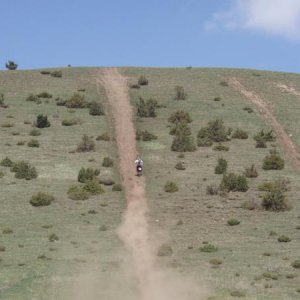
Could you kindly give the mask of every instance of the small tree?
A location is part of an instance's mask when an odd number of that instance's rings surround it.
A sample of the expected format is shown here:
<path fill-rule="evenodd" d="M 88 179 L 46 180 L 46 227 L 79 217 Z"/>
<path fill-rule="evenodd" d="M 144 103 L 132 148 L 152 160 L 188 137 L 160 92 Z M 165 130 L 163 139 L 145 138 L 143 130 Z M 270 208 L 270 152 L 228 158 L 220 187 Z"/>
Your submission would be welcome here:
<path fill-rule="evenodd" d="M 245 192 L 248 190 L 248 186 L 246 177 L 243 175 L 237 175 L 233 173 L 228 173 L 230 174 L 224 174 L 221 182 L 220 187 L 221 190 L 229 192 L 230 191 L 236 191 Z"/>
<path fill-rule="evenodd" d="M 265 170 L 280 170 L 284 168 L 284 159 L 281 158 L 279 154 L 276 150 L 271 150 L 269 155 L 267 155 L 264 159 L 262 168 Z"/>
<path fill-rule="evenodd" d="M 94 101 L 89 104 L 89 114 L 95 116 L 97 116 L 104 115 L 104 111 L 103 106 L 99 103 Z"/>
<path fill-rule="evenodd" d="M 285 198 L 284 191 L 278 186 L 274 186 L 271 190 L 266 192 L 264 196 L 263 195 L 262 205 L 265 210 L 272 211 L 284 211 L 290 208 Z"/>
<path fill-rule="evenodd" d="M 76 93 L 65 102 L 65 106 L 67 106 L 69 108 L 85 108 L 87 105 L 87 103 L 85 99 L 84 95 L 80 95 L 79 93 Z"/>
<path fill-rule="evenodd" d="M 2 93 L 0 96 L 0 107 L 4 107 L 5 106 L 4 101 L 4 96 Z"/>
<path fill-rule="evenodd" d="M 78 174 L 78 181 L 82 183 L 84 183 L 89 180 L 93 180 L 100 174 L 100 170 L 98 169 L 86 168 L 88 169 L 82 168 L 81 168 Z"/>
<path fill-rule="evenodd" d="M 6 68 L 9 70 L 16 70 L 18 66 L 14 61 L 9 60 L 7 64 L 6 62 Z"/>
<path fill-rule="evenodd" d="M 218 163 L 216 167 L 215 168 L 215 174 L 223 174 L 225 173 L 227 169 L 227 165 L 228 165 L 226 160 L 222 158 L 219 158 L 218 161 Z"/>
<path fill-rule="evenodd" d="M 36 125 L 36 127 L 41 128 L 50 127 L 51 124 L 50 123 L 47 118 L 47 115 L 45 115 L 45 116 L 41 114 L 37 116 Z"/>
<path fill-rule="evenodd" d="M 176 94 L 175 95 L 175 100 L 185 100 L 187 97 L 187 95 L 184 90 L 184 87 L 180 86 L 176 86 L 175 89 Z"/>
<path fill-rule="evenodd" d="M 138 85 L 142 86 L 143 85 L 148 85 L 148 79 L 144 76 L 140 76 L 138 80 Z"/>
<path fill-rule="evenodd" d="M 195 141 L 194 143 L 194 138 L 188 135 L 183 134 L 185 133 L 180 133 L 174 137 L 171 147 L 172 152 L 173 151 L 180 152 L 192 152 L 196 150 Z"/>
<path fill-rule="evenodd" d="M 169 122 L 174 123 L 183 123 L 183 122 L 187 123 L 191 123 L 192 121 L 191 117 L 190 117 L 189 113 L 183 110 L 178 110 L 171 114 L 171 115 L 168 120 Z"/>
<path fill-rule="evenodd" d="M 84 152 L 95 151 L 95 142 L 86 135 L 83 135 L 82 140 L 78 145 L 77 148 L 77 152 Z"/>

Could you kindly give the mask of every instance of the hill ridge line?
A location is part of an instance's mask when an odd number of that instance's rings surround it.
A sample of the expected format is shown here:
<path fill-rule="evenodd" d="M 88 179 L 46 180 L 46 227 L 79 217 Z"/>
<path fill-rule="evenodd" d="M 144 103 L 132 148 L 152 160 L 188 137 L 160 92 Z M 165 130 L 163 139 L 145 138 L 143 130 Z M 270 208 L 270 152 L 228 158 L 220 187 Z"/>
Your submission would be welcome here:
<path fill-rule="evenodd" d="M 300 162 L 297 157 L 298 155 L 298 151 L 296 146 L 290 137 L 285 130 L 281 123 L 276 118 L 272 108 L 268 103 L 261 98 L 258 94 L 253 91 L 249 90 L 235 77 L 231 77 L 227 79 L 229 86 L 241 94 L 257 108 L 267 122 L 272 128 L 275 132 L 278 138 L 281 147 L 287 154 L 293 165 L 296 169 L 300 171 Z"/>

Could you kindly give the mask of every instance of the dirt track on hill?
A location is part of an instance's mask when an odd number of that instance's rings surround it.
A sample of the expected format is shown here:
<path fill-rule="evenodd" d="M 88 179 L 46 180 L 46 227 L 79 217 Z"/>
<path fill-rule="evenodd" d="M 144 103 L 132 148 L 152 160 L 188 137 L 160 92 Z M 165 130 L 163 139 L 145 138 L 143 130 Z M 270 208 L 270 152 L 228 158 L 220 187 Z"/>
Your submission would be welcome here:
<path fill-rule="evenodd" d="M 276 86 L 283 92 L 285 92 L 299 97 L 300 96 L 300 92 L 298 91 L 294 88 L 281 83 L 275 83 L 275 87 Z"/>
<path fill-rule="evenodd" d="M 300 170 L 300 162 L 297 157 L 298 155 L 297 147 L 293 142 L 290 137 L 286 132 L 281 124 L 276 118 L 273 111 L 272 107 L 259 96 L 259 95 L 252 91 L 246 89 L 246 88 L 237 78 L 233 77 L 228 79 L 229 85 L 235 90 L 241 93 L 248 100 L 255 105 L 258 110 L 269 124 L 275 132 L 278 139 L 281 147 L 283 151 L 287 154 L 289 158 L 297 170 Z"/>
<path fill-rule="evenodd" d="M 135 132 L 132 120 L 132 111 L 129 97 L 127 80 L 119 73 L 117 69 L 106 69 L 98 75 L 97 83 L 103 85 L 106 91 L 108 106 L 108 113 L 114 122 L 115 134 L 117 143 L 119 158 L 119 165 L 124 187 L 127 205 L 127 209 L 124 216 L 123 222 L 120 226 L 118 232 L 120 238 L 125 245 L 131 257 L 131 263 L 126 267 L 134 270 L 135 278 L 140 295 L 139 299 L 144 300 L 200 300 L 207 295 L 206 290 L 191 282 L 178 277 L 172 273 L 168 273 L 157 265 L 153 244 L 149 235 L 149 229 L 147 217 L 147 207 L 145 195 L 145 182 L 143 177 L 139 178 L 135 176 L 134 160 L 137 153 L 136 145 Z M 127 273 L 131 273 L 130 269 Z"/>

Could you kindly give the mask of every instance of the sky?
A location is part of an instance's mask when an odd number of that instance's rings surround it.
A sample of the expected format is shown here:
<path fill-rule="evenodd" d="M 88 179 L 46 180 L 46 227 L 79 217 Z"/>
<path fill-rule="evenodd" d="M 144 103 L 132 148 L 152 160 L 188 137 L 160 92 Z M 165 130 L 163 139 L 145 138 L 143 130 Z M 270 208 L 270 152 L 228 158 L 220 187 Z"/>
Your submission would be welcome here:
<path fill-rule="evenodd" d="M 9 60 L 15 61 L 21 69 L 73 66 L 120 66 L 169 67 L 213 67 L 246 68 L 290 72 L 300 73 L 300 0 L 126 0 L 0 0 L 0 69 L 5 69 L 5 63 Z"/>

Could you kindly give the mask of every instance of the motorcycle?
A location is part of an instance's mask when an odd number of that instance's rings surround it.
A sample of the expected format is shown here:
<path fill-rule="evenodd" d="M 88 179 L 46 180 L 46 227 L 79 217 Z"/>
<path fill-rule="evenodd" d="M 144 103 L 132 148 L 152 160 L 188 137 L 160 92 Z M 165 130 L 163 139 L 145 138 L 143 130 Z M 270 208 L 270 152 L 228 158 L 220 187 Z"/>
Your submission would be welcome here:
<path fill-rule="evenodd" d="M 142 176 L 142 173 L 143 169 L 141 165 L 137 165 L 136 169 L 137 173 L 137 176 Z"/>

